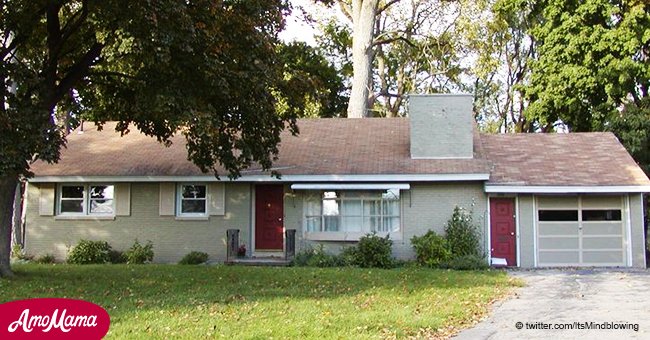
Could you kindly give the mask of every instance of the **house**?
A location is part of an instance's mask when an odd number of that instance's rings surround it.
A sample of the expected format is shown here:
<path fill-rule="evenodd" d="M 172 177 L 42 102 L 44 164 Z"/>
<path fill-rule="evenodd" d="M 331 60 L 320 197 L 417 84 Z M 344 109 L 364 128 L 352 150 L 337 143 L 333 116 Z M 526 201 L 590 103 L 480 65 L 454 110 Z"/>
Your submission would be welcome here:
<path fill-rule="evenodd" d="M 32 168 L 35 175 L 28 183 L 25 230 L 25 251 L 31 255 L 53 254 L 61 260 L 79 239 L 107 240 L 116 249 L 127 249 L 135 239 L 154 242 L 155 262 L 175 262 L 191 250 L 207 252 L 212 260 L 225 261 L 227 254 L 227 229 L 239 229 L 239 242 L 246 245 L 248 256 L 264 257 L 281 254 L 285 246 L 286 230 L 296 230 L 295 247 L 299 250 L 318 243 L 335 252 L 373 231 L 393 239 L 393 254 L 399 258 L 413 258 L 410 239 L 431 229 L 441 233 L 455 206 L 468 208 L 483 231 L 484 246 L 492 263 L 523 267 L 572 266 L 602 266 L 645 267 L 645 249 L 643 193 L 650 191 L 650 181 L 612 133 L 528 134 L 491 135 L 476 132 L 470 95 L 413 95 L 410 99 L 410 118 L 380 119 L 300 119 L 300 136 L 284 133 L 275 167 L 283 176 L 279 179 L 257 169 L 246 170 L 238 180 L 218 180 L 211 174 L 204 174 L 187 159 L 183 136 L 176 136 L 168 149 L 151 138 L 135 132 L 121 138 L 110 122 L 102 132 L 91 129 L 71 134 L 58 164 L 35 163 Z"/>

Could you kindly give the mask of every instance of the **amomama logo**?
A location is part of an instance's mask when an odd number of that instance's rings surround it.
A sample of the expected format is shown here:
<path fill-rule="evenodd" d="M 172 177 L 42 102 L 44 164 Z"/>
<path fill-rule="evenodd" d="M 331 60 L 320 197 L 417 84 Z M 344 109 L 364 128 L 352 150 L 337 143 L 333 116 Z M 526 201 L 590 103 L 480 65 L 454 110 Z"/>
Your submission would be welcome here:
<path fill-rule="evenodd" d="M 108 331 L 110 324 L 109 314 L 101 307 L 88 301 L 60 298 L 37 298 L 33 299 L 21 300 L 0 304 L 0 339 L 101 339 Z"/>

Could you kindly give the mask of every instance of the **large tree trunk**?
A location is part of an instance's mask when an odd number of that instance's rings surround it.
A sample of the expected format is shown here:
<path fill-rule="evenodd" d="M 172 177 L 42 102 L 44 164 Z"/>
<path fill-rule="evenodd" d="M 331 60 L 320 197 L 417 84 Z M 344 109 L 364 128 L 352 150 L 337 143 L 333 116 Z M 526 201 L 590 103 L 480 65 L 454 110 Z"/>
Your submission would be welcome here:
<path fill-rule="evenodd" d="M 352 89 L 348 106 L 348 118 L 361 118 L 368 115 L 368 100 L 370 91 L 369 84 L 372 84 L 372 71 L 373 51 L 372 46 L 374 34 L 374 25 L 377 12 L 378 0 L 354 0 L 352 4 L 353 34 L 352 47 L 353 69 Z"/>
<path fill-rule="evenodd" d="M 15 190 L 18 183 L 18 176 L 8 174 L 0 177 L 0 277 L 8 277 L 13 276 L 10 265 L 12 230 L 12 222 L 13 218 Z"/>

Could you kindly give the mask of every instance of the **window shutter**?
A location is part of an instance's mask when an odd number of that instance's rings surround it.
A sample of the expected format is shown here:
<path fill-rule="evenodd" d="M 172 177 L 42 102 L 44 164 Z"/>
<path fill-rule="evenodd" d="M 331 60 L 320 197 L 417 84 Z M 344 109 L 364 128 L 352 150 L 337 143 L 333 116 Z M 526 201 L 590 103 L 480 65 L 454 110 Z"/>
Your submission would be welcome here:
<path fill-rule="evenodd" d="M 175 215 L 175 187 L 176 187 L 175 183 L 160 183 L 159 215 L 164 216 L 170 216 Z"/>
<path fill-rule="evenodd" d="M 54 216 L 55 196 L 55 183 L 41 183 L 39 186 L 39 215 L 44 216 Z"/>
<path fill-rule="evenodd" d="M 208 209 L 210 215 L 225 215 L 225 183 L 210 183 L 208 188 L 209 196 L 209 205 Z"/>
<path fill-rule="evenodd" d="M 130 216 L 130 203 L 131 193 L 130 191 L 131 187 L 131 183 L 115 183 L 115 198 L 116 216 Z"/>

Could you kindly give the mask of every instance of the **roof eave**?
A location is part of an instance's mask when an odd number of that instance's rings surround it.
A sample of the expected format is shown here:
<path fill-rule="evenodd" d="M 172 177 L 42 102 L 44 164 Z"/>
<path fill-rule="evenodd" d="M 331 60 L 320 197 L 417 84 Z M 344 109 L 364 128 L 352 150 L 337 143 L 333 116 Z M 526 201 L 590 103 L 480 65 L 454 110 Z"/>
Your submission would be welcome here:
<path fill-rule="evenodd" d="M 229 180 L 226 175 L 218 179 L 212 175 L 174 176 L 35 176 L 28 181 L 34 183 L 65 182 L 79 182 L 83 183 L 94 182 L 209 182 L 218 181 L 249 182 L 362 182 L 439 182 L 462 181 L 485 181 L 489 179 L 489 173 L 459 173 L 457 174 L 379 174 L 303 175 L 284 175 L 279 178 L 264 174 L 256 175 L 245 175 L 233 180 Z"/>
<path fill-rule="evenodd" d="M 650 192 L 650 185 L 592 185 L 552 186 L 547 186 L 535 185 L 531 186 L 523 185 L 507 185 L 486 183 L 485 188 L 485 193 L 520 193 L 543 194 L 564 194 L 587 193 L 646 193 Z"/>

